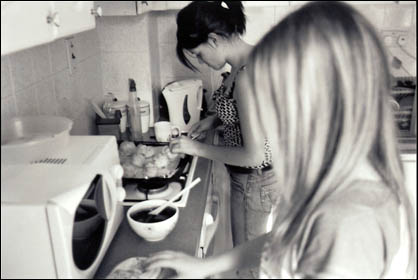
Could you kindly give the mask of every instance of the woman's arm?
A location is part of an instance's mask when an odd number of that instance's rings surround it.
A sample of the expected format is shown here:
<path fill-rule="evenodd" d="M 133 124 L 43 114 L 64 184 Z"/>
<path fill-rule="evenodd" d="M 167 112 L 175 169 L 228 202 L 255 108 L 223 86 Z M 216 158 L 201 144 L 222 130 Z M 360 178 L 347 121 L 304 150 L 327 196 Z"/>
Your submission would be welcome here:
<path fill-rule="evenodd" d="M 187 137 L 181 137 L 172 141 L 169 146 L 173 152 L 190 154 L 222 162 L 227 164 L 241 166 L 256 166 L 261 164 L 265 158 L 264 151 L 264 143 L 265 137 L 260 124 L 253 99 L 252 94 L 248 92 L 249 86 L 247 81 L 244 75 L 239 75 L 236 80 L 234 96 L 237 102 L 237 106 L 240 120 L 240 125 L 243 143 L 242 147 L 230 147 L 210 145 L 205 143 L 194 141 Z"/>
<path fill-rule="evenodd" d="M 166 267 L 174 269 L 177 274 L 177 278 L 186 278 L 190 279 L 195 278 L 204 278 L 216 274 L 231 270 L 249 267 L 253 267 L 259 265 L 264 244 L 268 237 L 267 233 L 255 239 L 247 242 L 246 242 L 229 251 L 217 256 L 213 256 L 206 259 L 201 259 L 187 255 L 181 252 L 167 251 L 163 251 L 155 254 L 149 257 L 146 262 L 147 271 L 149 270 L 161 267 Z"/>

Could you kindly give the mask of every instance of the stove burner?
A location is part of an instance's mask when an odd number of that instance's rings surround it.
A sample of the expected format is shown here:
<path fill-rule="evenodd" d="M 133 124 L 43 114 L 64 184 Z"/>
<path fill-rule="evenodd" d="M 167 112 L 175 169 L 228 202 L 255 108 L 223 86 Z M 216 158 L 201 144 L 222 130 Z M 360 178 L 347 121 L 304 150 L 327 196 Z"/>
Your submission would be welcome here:
<path fill-rule="evenodd" d="M 137 188 L 138 191 L 143 193 L 147 195 L 152 194 L 157 194 L 166 191 L 168 188 L 168 184 L 165 185 L 161 187 L 148 189 L 149 188 L 142 188 L 142 187 L 138 185 Z"/>

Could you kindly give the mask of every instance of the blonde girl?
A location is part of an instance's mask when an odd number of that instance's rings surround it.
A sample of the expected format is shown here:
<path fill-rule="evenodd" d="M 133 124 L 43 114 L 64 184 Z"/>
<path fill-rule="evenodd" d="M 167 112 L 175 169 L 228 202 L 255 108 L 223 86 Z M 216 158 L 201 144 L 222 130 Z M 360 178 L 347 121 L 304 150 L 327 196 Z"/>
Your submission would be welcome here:
<path fill-rule="evenodd" d="M 394 124 L 388 104 L 390 80 L 385 52 L 374 28 L 361 14 L 346 4 L 334 2 L 317 2 L 308 4 L 287 17 L 271 30 L 253 50 L 248 65 L 249 84 L 251 88 L 258 115 L 267 135 L 273 144 L 273 160 L 279 156 L 281 160 L 274 163 L 274 170 L 278 173 L 279 185 L 284 185 L 284 196 L 290 206 L 283 216 L 277 217 L 271 233 L 247 243 L 221 255 L 202 260 L 198 260 L 180 253 L 164 252 L 150 258 L 151 267 L 168 266 L 176 269 L 180 277 L 200 277 L 242 266 L 261 266 L 260 276 L 272 278 L 406 278 L 415 277 L 416 262 L 415 229 L 413 211 L 405 189 L 402 166 L 397 146 Z M 194 263 L 192 272 L 185 264 Z"/>

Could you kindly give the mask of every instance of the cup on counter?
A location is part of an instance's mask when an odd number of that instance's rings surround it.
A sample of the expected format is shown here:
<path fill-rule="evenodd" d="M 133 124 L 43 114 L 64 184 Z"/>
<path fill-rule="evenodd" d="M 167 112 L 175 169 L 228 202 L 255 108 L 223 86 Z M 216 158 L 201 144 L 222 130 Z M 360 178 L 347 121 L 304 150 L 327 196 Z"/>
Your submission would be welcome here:
<path fill-rule="evenodd" d="M 181 131 L 179 127 L 172 125 L 170 122 L 166 121 L 162 121 L 154 123 L 154 128 L 156 140 L 159 142 L 168 142 L 172 139 L 180 135 Z"/>

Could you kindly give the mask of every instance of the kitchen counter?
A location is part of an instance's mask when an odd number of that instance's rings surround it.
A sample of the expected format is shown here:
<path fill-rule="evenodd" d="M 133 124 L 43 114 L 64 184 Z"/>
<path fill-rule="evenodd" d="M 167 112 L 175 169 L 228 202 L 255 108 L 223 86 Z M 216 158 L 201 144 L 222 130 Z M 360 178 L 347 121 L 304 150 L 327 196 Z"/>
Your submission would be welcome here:
<path fill-rule="evenodd" d="M 168 250 L 181 251 L 190 255 L 196 256 L 198 252 L 202 225 L 208 193 L 210 176 L 212 163 L 209 159 L 199 158 L 197 162 L 194 178 L 201 177 L 201 182 L 190 191 L 186 207 L 180 208 L 179 219 L 174 229 L 164 240 L 157 242 L 148 242 L 136 234 L 130 227 L 126 218 L 126 212 L 129 207 L 124 207 L 125 214 L 124 218 L 109 247 L 104 258 L 99 267 L 94 278 L 105 278 L 117 264 L 128 258 L 138 256 L 149 256 L 149 254 L 164 250 Z M 212 144 L 214 137 L 214 132 L 209 133 L 205 141 Z"/>

